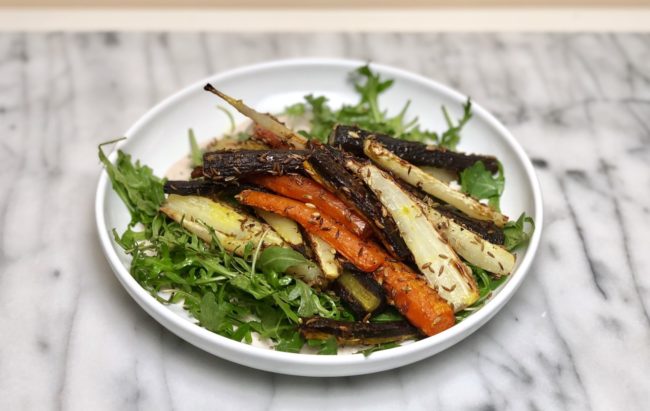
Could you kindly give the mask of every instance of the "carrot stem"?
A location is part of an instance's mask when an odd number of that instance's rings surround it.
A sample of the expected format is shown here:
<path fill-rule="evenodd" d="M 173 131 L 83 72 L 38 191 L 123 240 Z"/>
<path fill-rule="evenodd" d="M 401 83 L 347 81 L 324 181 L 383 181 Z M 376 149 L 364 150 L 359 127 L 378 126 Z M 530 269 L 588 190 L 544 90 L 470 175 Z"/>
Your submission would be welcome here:
<path fill-rule="evenodd" d="M 289 148 L 290 146 L 274 133 L 254 122 L 253 129 L 253 138 L 262 142 L 273 148 L 279 149 L 280 148 Z"/>

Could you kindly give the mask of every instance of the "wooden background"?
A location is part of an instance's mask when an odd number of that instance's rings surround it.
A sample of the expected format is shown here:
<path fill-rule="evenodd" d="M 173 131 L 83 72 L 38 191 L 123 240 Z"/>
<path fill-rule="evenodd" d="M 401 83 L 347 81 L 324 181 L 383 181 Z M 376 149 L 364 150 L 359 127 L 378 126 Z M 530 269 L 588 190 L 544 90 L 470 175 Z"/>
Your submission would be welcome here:
<path fill-rule="evenodd" d="M 358 8 L 417 8 L 440 7 L 446 8 L 485 7 L 506 7 L 510 8 L 527 7 L 557 7 L 561 8 L 584 7 L 643 7 L 650 6 L 650 0 L 525 0 L 521 1 L 513 0 L 269 0 L 161 0 L 86 0 L 0 0 L 0 7 L 38 8 L 51 7 L 106 8 L 122 7 L 127 8 L 164 8 L 171 7 L 194 8 L 298 8 L 302 9 L 317 8 L 345 8 L 349 9 Z"/>
<path fill-rule="evenodd" d="M 157 31 L 283 32 L 382 31 L 425 32 L 440 31 L 517 31 L 538 32 L 559 31 L 582 32 L 587 31 L 650 32 L 650 0 L 358 0 L 0 0 L 0 32 L 29 31 L 96 31 L 100 30 Z"/>

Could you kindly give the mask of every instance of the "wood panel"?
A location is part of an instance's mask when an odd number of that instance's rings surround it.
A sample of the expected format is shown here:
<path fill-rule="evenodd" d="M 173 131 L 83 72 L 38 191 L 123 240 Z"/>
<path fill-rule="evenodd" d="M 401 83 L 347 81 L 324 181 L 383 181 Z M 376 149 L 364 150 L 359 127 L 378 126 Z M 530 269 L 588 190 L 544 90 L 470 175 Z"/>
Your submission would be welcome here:
<path fill-rule="evenodd" d="M 637 7 L 650 6 L 650 0 L 525 0 L 521 1 L 513 0 L 308 0 L 273 0 L 269 1 L 257 0 L 142 0 L 0 0 L 0 7 L 38 8 L 49 7 L 70 7 L 93 8 L 115 7 L 126 8 L 162 8 L 171 7 L 194 8 L 297 8 L 344 8 L 348 9 L 359 8 L 412 8 L 435 7 L 531 7 Z"/>

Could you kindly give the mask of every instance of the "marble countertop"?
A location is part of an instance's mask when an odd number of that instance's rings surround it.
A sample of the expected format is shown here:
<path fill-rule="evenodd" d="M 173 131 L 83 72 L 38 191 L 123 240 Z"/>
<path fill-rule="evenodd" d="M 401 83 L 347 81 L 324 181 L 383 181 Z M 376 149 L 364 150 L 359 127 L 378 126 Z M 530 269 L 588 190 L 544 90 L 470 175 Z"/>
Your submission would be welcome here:
<path fill-rule="evenodd" d="M 4 409 L 111 410 L 115 409 L 322 410 L 330 409 L 479 410 L 565 409 L 580 410 L 645 410 L 650 402 L 650 252 L 650 70 L 650 35 L 564 34 L 167 34 L 0 34 L 0 252 L 0 398 Z M 457 345 L 433 357 L 396 370 L 360 377 L 321 379 L 282 376 L 245 368 L 209 355 L 172 335 L 141 310 L 116 280 L 102 254 L 95 229 L 93 205 L 98 174 L 97 143 L 118 136 L 153 104 L 189 83 L 220 70 L 269 59 L 311 56 L 349 56 L 395 65 L 427 75 L 467 93 L 505 123 L 535 162 L 545 198 L 546 224 L 540 252 L 529 277 L 507 306 L 483 328 Z"/>

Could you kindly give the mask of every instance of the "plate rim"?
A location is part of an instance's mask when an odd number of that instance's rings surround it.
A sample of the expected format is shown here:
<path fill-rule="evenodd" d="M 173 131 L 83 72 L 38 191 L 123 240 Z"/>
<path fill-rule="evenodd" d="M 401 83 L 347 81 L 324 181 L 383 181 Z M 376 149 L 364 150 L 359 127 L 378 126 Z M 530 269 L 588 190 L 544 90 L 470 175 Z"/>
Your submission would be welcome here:
<path fill-rule="evenodd" d="M 282 352 L 250 345 L 223 337 L 183 318 L 158 301 L 133 278 L 126 266 L 121 263 L 106 220 L 105 210 L 107 193 L 112 190 L 105 168 L 101 170 L 96 192 L 95 207 L 96 224 L 103 252 L 118 280 L 135 301 L 150 315 L 164 327 L 186 341 L 221 358 L 254 368 L 284 374 L 304 376 L 344 376 L 366 374 L 400 367 L 433 355 L 459 342 L 477 330 L 501 310 L 524 281 L 537 254 L 543 229 L 543 204 L 540 183 L 531 161 L 520 144 L 505 126 L 486 109 L 472 101 L 473 114 L 479 116 L 497 131 L 522 165 L 526 173 L 525 179 L 532 189 L 535 226 L 523 259 L 514 274 L 503 287 L 483 308 L 460 323 L 436 335 L 402 346 L 374 353 L 368 357 L 358 354 L 329 356 Z M 117 150 L 128 144 L 142 127 L 174 103 L 201 88 L 207 82 L 217 82 L 259 71 L 297 66 L 307 67 L 326 66 L 351 70 L 369 62 L 360 60 L 343 58 L 294 58 L 275 60 L 238 67 L 211 75 L 182 88 L 147 110 L 124 134 L 126 139 L 116 144 L 108 157 L 111 162 L 115 161 Z M 370 63 L 370 67 L 391 78 L 401 77 L 425 85 L 429 88 L 461 102 L 466 100 L 466 96 L 450 87 L 417 73 L 385 64 Z"/>

